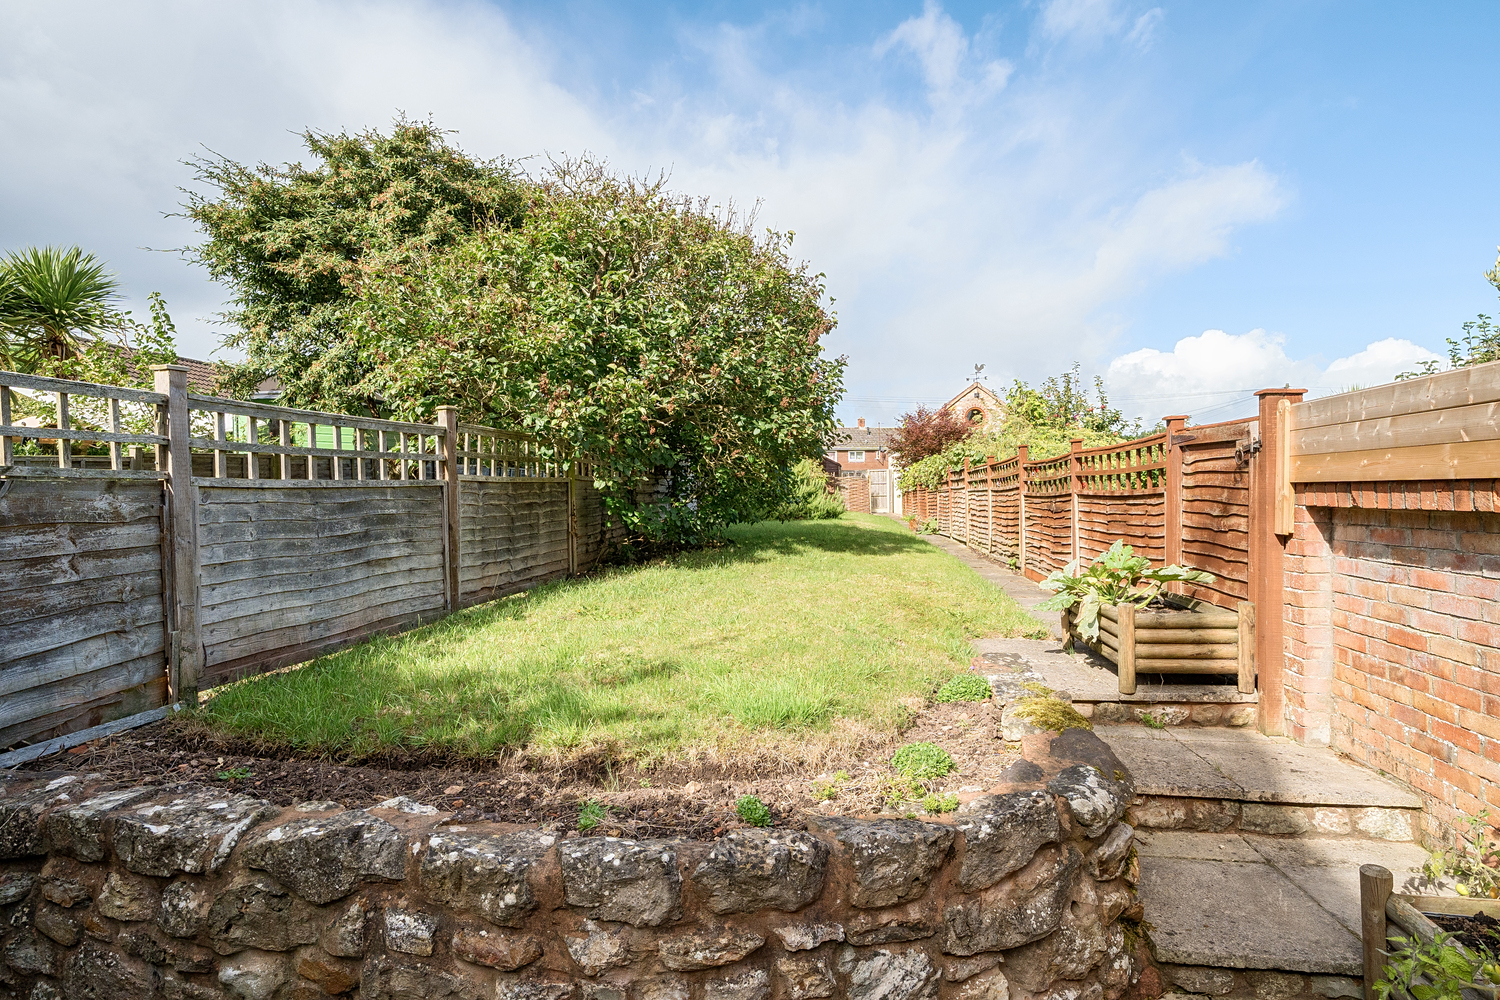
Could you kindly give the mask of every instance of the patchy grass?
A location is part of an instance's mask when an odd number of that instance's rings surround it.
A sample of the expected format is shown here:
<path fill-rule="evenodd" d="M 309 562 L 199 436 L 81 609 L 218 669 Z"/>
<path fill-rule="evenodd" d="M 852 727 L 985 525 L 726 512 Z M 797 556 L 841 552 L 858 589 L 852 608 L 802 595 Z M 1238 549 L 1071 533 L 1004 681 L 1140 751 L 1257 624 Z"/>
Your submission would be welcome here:
<path fill-rule="evenodd" d="M 989 635 L 1044 635 L 1044 627 L 960 562 L 886 518 L 852 515 L 833 521 L 754 524 L 731 529 L 730 545 L 554 584 L 460 613 L 402 636 L 377 639 L 290 671 L 253 678 L 223 688 L 198 711 L 194 723 L 265 748 L 353 761 L 400 755 L 477 758 L 514 754 L 551 761 L 591 758 L 645 765 L 723 755 L 789 764 L 812 763 L 833 748 L 851 749 L 888 736 L 912 713 L 905 700 L 928 696 L 969 664 L 972 638 Z"/>

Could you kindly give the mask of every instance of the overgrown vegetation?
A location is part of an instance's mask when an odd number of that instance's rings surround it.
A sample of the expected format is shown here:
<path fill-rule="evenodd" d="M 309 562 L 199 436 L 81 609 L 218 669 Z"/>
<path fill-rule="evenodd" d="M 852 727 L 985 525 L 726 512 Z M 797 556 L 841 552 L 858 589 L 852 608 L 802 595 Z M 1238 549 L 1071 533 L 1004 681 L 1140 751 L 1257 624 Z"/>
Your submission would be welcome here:
<path fill-rule="evenodd" d="M 775 517 L 779 520 L 828 519 L 840 517 L 847 509 L 841 496 L 833 490 L 823 469 L 821 461 L 817 459 L 804 459 L 793 466 L 793 477 L 789 500 L 775 511 Z"/>
<path fill-rule="evenodd" d="M 1090 391 L 1076 363 L 1073 368 L 1034 387 L 1018 379 L 1005 394 L 1006 417 L 995 427 L 981 427 L 903 469 L 900 478 L 901 489 L 923 488 L 936 489 L 944 482 L 949 469 L 960 467 L 966 459 L 978 463 L 988 458 L 1003 460 L 1016 456 L 1019 445 L 1027 444 L 1031 461 L 1068 453 L 1073 438 L 1082 438 L 1085 447 L 1109 445 L 1154 432 L 1126 419 L 1120 409 L 1110 406 L 1101 377 L 1096 376 Z M 916 419 L 917 413 L 903 416 L 903 426 Z"/>
<path fill-rule="evenodd" d="M 916 780 L 933 779 L 943 777 L 955 768 L 955 764 L 951 756 L 944 750 L 932 742 L 914 742 L 902 746 L 893 755 L 891 765 L 896 772 L 906 777 Z"/>
<path fill-rule="evenodd" d="M 744 795 L 737 799 L 735 809 L 741 820 L 752 826 L 767 827 L 771 825 L 772 819 L 771 812 L 761 799 L 753 795 Z"/>
<path fill-rule="evenodd" d="M 607 816 L 607 807 L 596 799 L 590 798 L 580 803 L 576 821 L 576 825 L 579 832 L 586 833 L 601 825 Z"/>
<path fill-rule="evenodd" d="M 891 451 L 900 455 L 903 463 L 909 465 L 942 452 L 970 435 L 975 428 L 950 410 L 941 408 L 935 410 L 919 405 L 915 411 L 903 415 L 889 445 Z"/>
<path fill-rule="evenodd" d="M 1109 548 L 1080 573 L 1081 560 L 1072 560 L 1061 570 L 1054 571 L 1039 585 L 1055 594 L 1038 606 L 1038 610 L 1060 611 L 1071 609 L 1080 634 L 1091 641 L 1098 640 L 1100 609 L 1102 605 L 1129 603 L 1144 607 L 1157 598 L 1167 582 L 1213 582 L 1214 576 L 1206 571 L 1175 565 L 1152 569 L 1147 558 L 1135 555 L 1132 547 L 1117 539 Z"/>
<path fill-rule="evenodd" d="M 368 277 L 377 271 L 406 269 L 483 228 L 510 229 L 521 223 L 531 191 L 513 161 L 475 159 L 451 144 L 436 124 L 398 118 L 388 136 L 377 130 L 331 134 L 305 130 L 302 141 L 315 164 L 243 165 L 216 155 L 190 161 L 202 190 L 190 192 L 182 211 L 207 237 L 187 253 L 233 293 L 224 343 L 245 353 L 246 361 L 229 367 L 225 381 L 232 394 L 245 395 L 269 376 L 279 380 L 285 405 L 384 415 L 385 407 L 362 386 L 377 360 L 361 347 L 351 318 Z"/>
<path fill-rule="evenodd" d="M 274 374 L 291 404 L 430 421 L 437 405 L 456 404 L 466 420 L 525 429 L 554 446 L 563 458 L 587 454 L 612 512 L 645 541 L 695 544 L 716 536 L 725 525 L 769 516 L 789 501 L 797 461 L 821 453 L 842 388 L 843 359 L 824 358 L 820 340 L 835 322 L 825 309 L 822 276 L 791 257 L 792 234 L 755 233 L 734 211 L 671 193 L 663 180 L 623 177 L 591 159 L 553 162 L 535 178 L 523 178 L 509 161 L 477 161 L 453 147 L 433 124 L 398 121 L 392 134 L 304 135 L 318 167 L 249 168 L 221 159 L 198 161 L 200 179 L 215 191 L 192 196 L 186 210 L 209 236 L 195 254 L 237 294 L 229 342 L 250 356 L 230 381 L 242 389 Z M 659 477 L 665 491 L 641 501 L 637 487 Z"/>
<path fill-rule="evenodd" d="M 1467 830 L 1459 832 L 1454 848 L 1432 852 L 1423 867 L 1423 874 L 1433 882 L 1452 877 L 1457 892 L 1464 896 L 1500 897 L 1500 846 L 1493 841 L 1494 833 L 1487 810 L 1477 816 L 1459 818 Z"/>
<path fill-rule="evenodd" d="M 1492 954 L 1474 955 L 1459 948 L 1453 936 L 1440 930 L 1429 943 L 1397 936 L 1398 949 L 1392 953 L 1375 985 L 1375 994 L 1378 1000 L 1402 1000 L 1403 992 L 1416 1000 L 1463 1000 L 1466 991 L 1475 985 L 1500 986 L 1500 965 Z"/>
<path fill-rule="evenodd" d="M 959 702 L 978 702 L 987 700 L 991 695 L 989 683 L 982 677 L 972 674 L 964 674 L 948 680 L 937 692 L 933 700 L 940 703 Z"/>
<path fill-rule="evenodd" d="M 967 567 L 883 517 L 852 514 L 834 521 L 768 522 L 729 528 L 728 546 L 686 553 L 576 581 L 560 582 L 452 616 L 424 629 L 363 644 L 289 672 L 255 677 L 220 689 L 191 722 L 275 750 L 352 761 L 393 757 L 482 758 L 513 752 L 538 761 L 617 760 L 646 765 L 668 760 L 733 758 L 775 769 L 839 763 L 828 758 L 892 736 L 907 713 L 903 700 L 925 695 L 968 664 L 977 635 L 1045 635 L 1044 627 Z"/>

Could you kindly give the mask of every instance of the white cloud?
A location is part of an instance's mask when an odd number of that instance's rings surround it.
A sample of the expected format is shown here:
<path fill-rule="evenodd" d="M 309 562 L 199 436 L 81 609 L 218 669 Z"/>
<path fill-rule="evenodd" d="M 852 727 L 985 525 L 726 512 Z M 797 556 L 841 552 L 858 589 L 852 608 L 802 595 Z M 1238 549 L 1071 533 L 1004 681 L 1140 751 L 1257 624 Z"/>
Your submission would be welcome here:
<path fill-rule="evenodd" d="M 1259 389 L 1289 386 L 1308 389 L 1308 398 L 1387 382 L 1437 355 L 1404 339 L 1389 338 L 1371 344 L 1362 351 L 1326 364 L 1316 357 L 1292 358 L 1286 353 L 1286 337 L 1256 329 L 1240 335 L 1213 330 L 1179 340 L 1170 352 L 1148 347 L 1116 357 L 1108 366 L 1105 382 L 1112 401 L 1131 417 L 1153 422 L 1170 411 L 1190 414 L 1202 422 L 1214 422 L 1254 412 L 1256 405 L 1252 394 Z"/>
<path fill-rule="evenodd" d="M 164 217 L 191 176 L 179 161 L 206 146 L 241 161 L 281 161 L 302 156 L 295 130 L 385 127 L 398 109 L 457 130 L 460 145 L 479 156 L 593 152 L 632 172 L 667 167 L 675 188 L 746 206 L 762 200 L 760 224 L 798 232 L 796 250 L 825 272 L 842 321 L 829 349 L 851 355 L 850 392 L 944 399 L 968 365 L 985 360 L 998 378 L 1037 377 L 1077 361 L 1098 365 L 1120 330 L 1109 311 L 1159 278 L 1232 252 L 1235 232 L 1274 217 L 1288 198 L 1281 180 L 1258 162 L 1206 164 L 1137 144 L 1130 117 L 1153 109 L 1121 104 L 1081 58 L 1074 76 L 1054 58 L 1044 73 L 994 59 L 936 2 L 892 28 L 873 49 L 863 42 L 838 51 L 833 69 L 768 70 L 776 26 L 734 24 L 683 32 L 681 44 L 710 79 L 690 83 L 665 59 L 609 90 L 560 67 L 567 39 L 520 33 L 496 7 L 476 3 L 316 0 L 243 6 L 176 3 L 34 5 L 0 1 L 0 131 L 28 141 L 0 144 L 0 247 L 76 241 L 112 261 L 140 304 L 153 288 L 166 293 L 189 350 L 205 355 L 218 336 L 205 319 L 222 304 L 223 291 L 175 257 L 138 248 L 179 246 L 195 238 L 190 224 Z M 1117 45 L 1157 20 L 1121 7 L 1066 0 L 1042 8 L 1038 30 L 1087 34 Z M 917 61 L 928 103 L 912 102 L 888 81 L 900 55 Z"/>
<path fill-rule="evenodd" d="M 1150 47 L 1155 30 L 1165 15 L 1161 7 L 1155 7 L 1132 17 L 1116 0 L 1050 0 L 1043 4 L 1037 27 L 1040 36 L 1052 42 L 1070 39 L 1096 45 L 1106 37 L 1124 35 L 1127 42 L 1143 50 Z"/>
<path fill-rule="evenodd" d="M 991 60 L 981 65 L 978 79 L 972 82 L 963 78 L 970 50 L 969 39 L 959 24 L 949 16 L 935 0 L 926 0 L 922 16 L 909 18 L 877 42 L 873 51 L 878 58 L 898 47 L 909 51 L 920 64 L 931 101 L 935 104 L 945 103 L 962 90 L 970 100 L 1002 89 L 1015 69 L 1007 60 Z"/>

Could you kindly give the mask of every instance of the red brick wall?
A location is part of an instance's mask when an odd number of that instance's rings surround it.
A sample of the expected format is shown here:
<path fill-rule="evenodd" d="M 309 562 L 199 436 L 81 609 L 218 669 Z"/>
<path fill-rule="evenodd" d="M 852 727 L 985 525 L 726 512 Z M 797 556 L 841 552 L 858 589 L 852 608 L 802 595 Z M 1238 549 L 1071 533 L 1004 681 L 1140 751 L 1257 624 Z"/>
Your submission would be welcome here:
<path fill-rule="evenodd" d="M 1445 490 L 1411 493 L 1414 509 L 1391 509 L 1391 498 L 1362 497 L 1358 491 L 1332 494 L 1299 487 L 1296 529 L 1286 551 L 1284 637 L 1288 734 L 1303 742 L 1330 742 L 1335 749 L 1410 785 L 1425 798 L 1424 839 L 1431 845 L 1450 837 L 1457 816 L 1500 810 L 1500 512 L 1455 509 Z"/>

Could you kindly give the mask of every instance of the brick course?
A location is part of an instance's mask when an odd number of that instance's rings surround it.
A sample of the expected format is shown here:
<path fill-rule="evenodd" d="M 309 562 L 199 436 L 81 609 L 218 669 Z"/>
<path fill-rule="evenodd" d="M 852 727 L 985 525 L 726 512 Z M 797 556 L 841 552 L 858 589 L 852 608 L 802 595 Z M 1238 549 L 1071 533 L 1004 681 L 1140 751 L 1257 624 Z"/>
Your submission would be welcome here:
<path fill-rule="evenodd" d="M 1288 734 L 1302 742 L 1327 743 L 1358 761 L 1387 772 L 1416 789 L 1425 799 L 1423 840 L 1432 845 L 1449 839 L 1458 816 L 1476 814 L 1500 801 L 1500 522 L 1489 480 L 1481 484 L 1386 484 L 1299 487 L 1294 533 L 1286 549 L 1284 644 Z"/>

